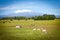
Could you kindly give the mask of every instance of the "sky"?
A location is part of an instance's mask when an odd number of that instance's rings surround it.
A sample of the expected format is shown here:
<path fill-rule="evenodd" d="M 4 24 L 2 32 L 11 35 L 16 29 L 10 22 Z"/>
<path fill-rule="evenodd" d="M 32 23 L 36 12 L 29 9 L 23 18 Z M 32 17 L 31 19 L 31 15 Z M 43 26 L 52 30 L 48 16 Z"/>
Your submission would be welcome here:
<path fill-rule="evenodd" d="M 60 15 L 60 0 L 0 0 L 0 16 L 3 15 L 7 15 L 11 16 L 8 14 L 14 14 L 12 15 L 17 14 L 19 14 L 17 13 L 22 14 L 23 12 L 23 15 L 26 13 L 31 13 L 31 15 L 35 14 L 35 13 L 39 15 L 42 14 L 49 14 Z M 27 16 L 29 14 L 25 15 Z"/>

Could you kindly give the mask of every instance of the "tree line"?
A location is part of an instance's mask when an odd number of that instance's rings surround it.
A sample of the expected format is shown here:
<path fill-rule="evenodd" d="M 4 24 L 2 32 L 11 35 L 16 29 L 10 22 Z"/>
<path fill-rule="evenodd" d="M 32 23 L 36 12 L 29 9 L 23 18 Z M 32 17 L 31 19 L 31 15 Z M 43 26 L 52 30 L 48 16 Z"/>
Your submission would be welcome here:
<path fill-rule="evenodd" d="M 1 20 L 9 20 L 7 19 L 11 20 L 15 19 L 16 20 L 27 20 L 31 19 L 36 20 L 54 20 L 56 18 L 55 15 L 51 15 L 45 14 L 41 16 L 37 16 L 29 17 L 21 16 L 9 17 L 1 18 Z"/>

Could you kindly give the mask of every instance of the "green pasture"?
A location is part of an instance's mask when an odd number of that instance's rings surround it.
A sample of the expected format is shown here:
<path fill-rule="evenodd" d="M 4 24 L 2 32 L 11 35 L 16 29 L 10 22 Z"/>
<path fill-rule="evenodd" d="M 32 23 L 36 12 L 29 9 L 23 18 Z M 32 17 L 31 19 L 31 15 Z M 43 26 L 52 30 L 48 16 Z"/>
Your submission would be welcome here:
<path fill-rule="evenodd" d="M 60 19 L 57 19 L 53 20 L 12 20 L 14 21 L 6 20 L 0 20 L 0 40 L 60 40 Z M 41 28 L 45 28 L 47 31 L 47 33 L 44 33 L 40 30 L 33 30 L 33 28 L 38 28 L 36 29 Z M 16 25 L 21 25 L 23 27 L 21 28 L 16 28 Z"/>
<path fill-rule="evenodd" d="M 24 27 L 29 27 L 30 26 L 31 28 L 32 25 L 37 26 L 60 26 L 60 19 L 57 19 L 53 20 L 12 20 L 14 21 L 6 20 L 1 20 L 0 22 L 0 26 L 8 27 L 9 26 L 15 27 L 16 25 L 20 25 Z M 8 22 L 5 22 L 6 21 Z M 3 23 L 4 22 L 6 23 Z"/>

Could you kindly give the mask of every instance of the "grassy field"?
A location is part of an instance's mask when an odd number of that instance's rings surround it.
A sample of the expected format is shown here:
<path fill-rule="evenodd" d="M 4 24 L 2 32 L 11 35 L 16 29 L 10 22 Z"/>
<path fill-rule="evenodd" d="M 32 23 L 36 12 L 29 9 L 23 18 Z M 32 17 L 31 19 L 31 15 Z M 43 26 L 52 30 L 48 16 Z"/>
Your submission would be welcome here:
<path fill-rule="evenodd" d="M 12 20 L 14 21 L 6 20 L 1 20 L 0 23 L 0 40 L 60 40 L 60 19 L 56 19 L 54 20 Z M 47 33 L 44 33 L 40 30 L 33 30 L 33 28 L 38 28 L 36 29 L 41 28 L 45 28 L 47 31 Z M 17 25 L 21 25 L 22 27 L 23 28 L 18 28 L 14 27 Z"/>

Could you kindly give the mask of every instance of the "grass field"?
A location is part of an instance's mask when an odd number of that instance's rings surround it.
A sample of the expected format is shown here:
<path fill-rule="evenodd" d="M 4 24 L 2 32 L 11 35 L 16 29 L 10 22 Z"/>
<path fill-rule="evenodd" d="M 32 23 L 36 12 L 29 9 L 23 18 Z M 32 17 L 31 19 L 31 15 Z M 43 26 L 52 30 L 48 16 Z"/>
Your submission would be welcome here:
<path fill-rule="evenodd" d="M 56 19 L 54 20 L 12 20 L 14 21 L 7 20 L 9 21 L 5 20 L 1 20 L 0 23 L 0 40 L 60 40 L 60 19 Z M 45 33 L 44 33 L 40 30 L 33 30 L 33 28 L 38 28 L 36 29 L 41 28 L 45 28 L 47 31 L 46 35 Z M 23 28 L 18 28 L 14 27 L 17 25 L 21 25 L 22 27 Z"/>

